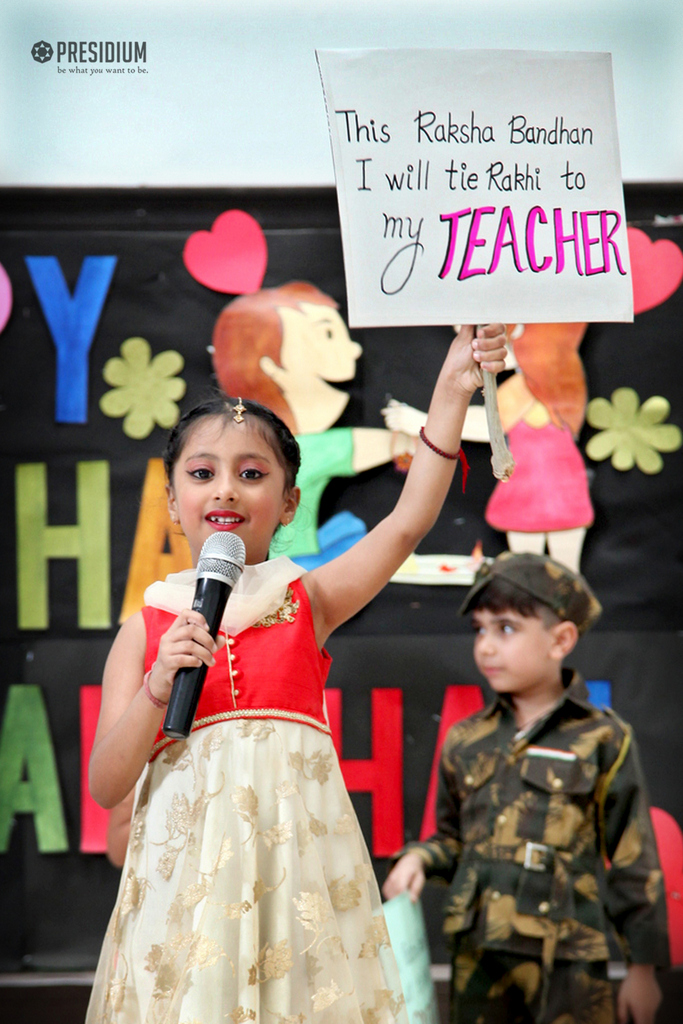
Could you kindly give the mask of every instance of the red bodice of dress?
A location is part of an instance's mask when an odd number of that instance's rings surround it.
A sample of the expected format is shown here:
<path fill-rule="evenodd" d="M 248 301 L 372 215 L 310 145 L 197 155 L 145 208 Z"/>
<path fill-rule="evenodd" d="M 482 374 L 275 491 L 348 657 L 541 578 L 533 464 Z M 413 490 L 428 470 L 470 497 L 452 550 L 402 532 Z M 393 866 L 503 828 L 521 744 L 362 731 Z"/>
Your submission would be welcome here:
<path fill-rule="evenodd" d="M 284 718 L 307 724 L 329 733 L 323 705 L 323 692 L 331 661 L 330 655 L 317 647 L 310 604 L 301 579 L 289 583 L 284 604 L 275 612 L 235 636 L 229 636 L 227 644 L 216 654 L 216 665 L 208 670 L 198 705 L 193 730 L 231 718 Z M 147 635 L 145 672 L 151 668 L 156 658 L 160 639 L 177 616 L 173 613 L 147 606 L 142 609 Z M 171 741 L 160 729 L 152 750 L 151 761 Z"/>

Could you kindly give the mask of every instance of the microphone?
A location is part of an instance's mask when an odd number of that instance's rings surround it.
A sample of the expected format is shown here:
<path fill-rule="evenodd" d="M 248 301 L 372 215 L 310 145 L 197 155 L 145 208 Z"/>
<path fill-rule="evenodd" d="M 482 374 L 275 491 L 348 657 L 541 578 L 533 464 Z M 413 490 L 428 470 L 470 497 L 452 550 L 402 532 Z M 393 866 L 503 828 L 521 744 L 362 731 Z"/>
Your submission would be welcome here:
<path fill-rule="evenodd" d="M 215 639 L 228 598 L 243 569 L 246 556 L 245 546 L 241 538 L 232 533 L 217 532 L 212 534 L 203 544 L 197 565 L 196 587 L 192 608 L 202 614 L 206 620 L 211 636 Z M 182 668 L 176 673 L 162 729 L 167 738 L 184 739 L 189 737 L 208 667 L 203 662 L 199 667 Z"/>

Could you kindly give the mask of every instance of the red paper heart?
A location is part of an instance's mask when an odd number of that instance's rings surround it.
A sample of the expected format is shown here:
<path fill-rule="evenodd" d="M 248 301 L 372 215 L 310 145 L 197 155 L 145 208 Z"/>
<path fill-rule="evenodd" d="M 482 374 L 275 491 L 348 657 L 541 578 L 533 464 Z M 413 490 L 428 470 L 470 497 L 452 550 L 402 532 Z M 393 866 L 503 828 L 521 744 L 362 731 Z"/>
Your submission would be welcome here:
<path fill-rule="evenodd" d="M 683 280 L 683 251 L 672 241 L 664 239 L 653 242 L 645 232 L 636 228 L 628 228 L 628 236 L 634 296 L 634 313 L 638 314 L 665 302 L 678 288 Z"/>
<path fill-rule="evenodd" d="M 235 295 L 256 292 L 261 286 L 267 266 L 267 246 L 265 236 L 258 222 L 242 210 L 230 210 L 221 214 L 215 221 L 210 231 L 197 231 L 188 238 L 183 251 L 183 260 L 188 271 L 198 282 L 216 291 Z"/>

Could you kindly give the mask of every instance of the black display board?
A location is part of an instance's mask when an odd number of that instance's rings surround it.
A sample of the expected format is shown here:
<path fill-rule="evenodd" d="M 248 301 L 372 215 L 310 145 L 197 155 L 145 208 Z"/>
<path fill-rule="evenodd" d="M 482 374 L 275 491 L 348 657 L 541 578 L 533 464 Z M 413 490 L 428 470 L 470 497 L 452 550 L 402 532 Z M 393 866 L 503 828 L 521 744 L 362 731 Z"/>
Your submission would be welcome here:
<path fill-rule="evenodd" d="M 109 388 L 101 369 L 128 337 L 145 337 L 155 353 L 171 349 L 182 353 L 187 390 L 179 405 L 188 410 L 215 384 L 208 348 L 217 317 L 230 298 L 202 286 L 187 272 L 181 256 L 186 239 L 228 209 L 246 210 L 264 230 L 269 252 L 264 288 L 295 280 L 310 281 L 346 309 L 340 234 L 334 190 L 0 190 L 0 262 L 12 283 L 13 311 L 0 337 L 0 468 L 4 499 L 0 505 L 0 552 L 3 568 L 0 627 L 0 713 L 7 717 L 13 687 L 38 687 L 52 748 L 67 841 L 61 852 L 40 852 L 33 813 L 18 813 L 0 860 L 0 970 L 92 968 L 114 899 L 119 876 L 101 853 L 81 853 L 81 689 L 98 685 L 123 602 L 146 467 L 163 449 L 164 433 L 158 426 L 142 441 L 124 435 L 120 420 L 102 415 L 98 401 Z M 683 450 L 665 454 L 663 471 L 650 475 L 586 459 L 596 517 L 584 544 L 582 566 L 604 606 L 604 615 L 594 632 L 582 640 L 573 662 L 590 679 L 608 682 L 613 707 L 636 726 L 654 805 L 683 823 L 683 794 L 680 787 L 683 692 L 679 692 L 683 580 Z M 456 616 L 461 587 L 390 584 L 365 610 L 338 630 L 328 645 L 334 659 L 329 685 L 342 693 L 343 759 L 362 760 L 372 757 L 371 690 L 401 690 L 404 827 L 407 839 L 420 833 L 446 686 L 477 685 L 468 625 Z M 78 463 L 108 464 L 110 544 L 110 626 L 84 628 L 79 624 L 77 568 L 73 558 L 54 558 L 49 565 L 49 620 L 45 628 L 20 628 L 18 617 L 16 466 L 46 465 L 49 525 L 75 523 Z M 671 403 L 670 423 L 683 425 L 683 289 L 679 288 L 665 302 L 637 316 L 633 324 L 590 324 L 580 349 L 590 397 L 608 397 L 618 387 L 634 387 L 642 400 L 660 394 Z M 72 292 L 87 256 L 116 256 L 116 265 L 89 354 L 86 422 L 56 422 L 55 346 L 25 258 L 36 256 L 55 256 Z M 338 385 L 351 395 L 339 426 L 384 426 L 380 411 L 390 396 L 425 409 L 450 335 L 448 328 L 352 330 L 363 351 L 354 380 Z M 488 556 L 506 549 L 505 536 L 485 524 L 484 509 L 495 484 L 485 445 L 466 445 L 471 471 L 464 496 L 457 480 L 438 522 L 419 551 L 468 553 L 480 539 Z M 322 499 L 320 521 L 348 509 L 372 527 L 395 503 L 404 478 L 391 463 L 355 477 L 332 480 Z M 683 187 L 627 187 L 628 218 L 654 241 L 667 238 L 683 249 L 683 226 L 671 217 L 683 210 Z M 440 937 L 439 892 L 425 897 L 435 962 L 448 957 Z M 359 792 L 353 797 L 369 846 L 375 850 L 371 794 Z M 578 441 L 581 452 L 595 431 L 585 425 Z M 44 738 L 45 724 L 36 718 L 29 727 Z M 385 858 L 375 857 L 378 878 L 385 877 Z"/>

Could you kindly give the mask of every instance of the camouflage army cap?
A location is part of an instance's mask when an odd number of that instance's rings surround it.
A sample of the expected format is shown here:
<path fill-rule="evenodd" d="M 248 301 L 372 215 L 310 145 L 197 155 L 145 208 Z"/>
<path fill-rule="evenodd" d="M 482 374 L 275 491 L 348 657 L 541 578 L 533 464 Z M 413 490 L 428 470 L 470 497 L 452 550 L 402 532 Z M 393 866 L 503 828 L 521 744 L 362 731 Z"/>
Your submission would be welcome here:
<path fill-rule="evenodd" d="M 585 579 L 562 564 L 544 555 L 504 552 L 494 560 L 484 562 L 476 573 L 474 582 L 459 610 L 461 616 L 470 611 L 475 598 L 493 579 L 501 579 L 551 608 L 560 619 L 574 621 L 580 634 L 588 630 L 600 616 L 603 609 Z"/>

